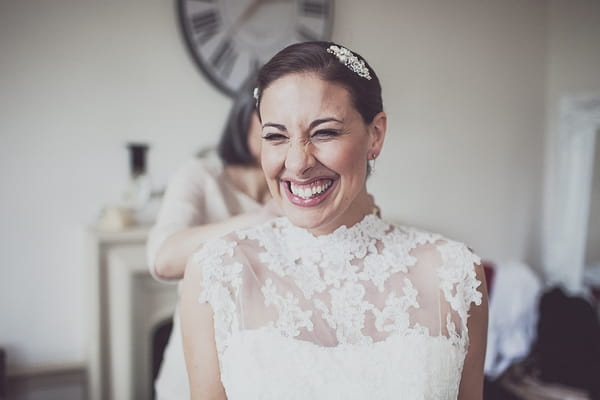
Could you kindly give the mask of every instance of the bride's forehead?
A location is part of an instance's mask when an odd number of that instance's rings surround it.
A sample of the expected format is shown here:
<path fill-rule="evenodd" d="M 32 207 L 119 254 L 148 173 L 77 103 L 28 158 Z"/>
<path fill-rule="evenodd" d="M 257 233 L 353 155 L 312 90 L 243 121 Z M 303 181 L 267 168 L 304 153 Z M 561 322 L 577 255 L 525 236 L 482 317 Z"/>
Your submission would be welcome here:
<path fill-rule="evenodd" d="M 261 104 L 261 111 L 262 115 L 285 116 L 294 115 L 308 117 L 312 115 L 325 113 L 346 114 L 352 107 L 349 92 L 340 84 L 324 80 L 313 74 L 291 74 L 276 80 L 265 90 Z"/>
<path fill-rule="evenodd" d="M 268 97 L 275 98 L 280 101 L 285 99 L 294 100 L 298 98 L 302 99 L 307 97 L 320 98 L 336 97 L 340 101 L 344 101 L 350 95 L 344 86 L 336 82 L 327 81 L 323 79 L 315 73 L 297 73 L 285 75 L 271 83 L 264 93 L 264 98 Z"/>

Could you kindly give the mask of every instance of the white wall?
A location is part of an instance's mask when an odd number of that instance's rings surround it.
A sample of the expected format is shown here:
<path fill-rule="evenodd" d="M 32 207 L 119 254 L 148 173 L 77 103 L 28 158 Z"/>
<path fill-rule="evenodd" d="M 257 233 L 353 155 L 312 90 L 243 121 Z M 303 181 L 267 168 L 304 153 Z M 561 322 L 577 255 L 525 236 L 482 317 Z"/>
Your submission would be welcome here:
<path fill-rule="evenodd" d="M 22 2 L 0 0 L 0 181 L 3 195 L 0 201 L 0 346 L 7 346 L 12 367 L 84 360 L 82 230 L 93 220 L 103 204 L 117 200 L 127 177 L 126 140 L 150 141 L 150 172 L 159 186 L 182 159 L 192 154 L 200 145 L 215 141 L 230 102 L 197 73 L 178 36 L 173 1 L 110 1 L 42 0 Z M 389 115 L 389 138 L 369 184 L 386 217 L 432 229 L 467 242 L 483 256 L 492 260 L 523 259 L 536 264 L 542 179 L 545 76 L 546 2 L 457 0 L 452 2 L 415 0 L 366 2 L 337 0 L 333 38 L 359 51 L 375 67 L 383 83 L 385 107 Z"/>

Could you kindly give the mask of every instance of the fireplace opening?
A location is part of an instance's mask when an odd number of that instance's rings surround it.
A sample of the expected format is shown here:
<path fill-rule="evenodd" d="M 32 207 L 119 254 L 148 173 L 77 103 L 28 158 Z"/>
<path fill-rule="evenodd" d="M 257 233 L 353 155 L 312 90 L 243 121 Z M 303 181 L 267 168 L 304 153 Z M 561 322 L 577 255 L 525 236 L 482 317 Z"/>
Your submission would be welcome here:
<path fill-rule="evenodd" d="M 150 393 L 152 393 L 152 398 L 155 399 L 154 383 L 158 375 L 162 361 L 165 348 L 169 340 L 173 326 L 172 317 L 170 317 L 159 322 L 154 328 L 152 334 L 152 378 L 150 382 Z"/>

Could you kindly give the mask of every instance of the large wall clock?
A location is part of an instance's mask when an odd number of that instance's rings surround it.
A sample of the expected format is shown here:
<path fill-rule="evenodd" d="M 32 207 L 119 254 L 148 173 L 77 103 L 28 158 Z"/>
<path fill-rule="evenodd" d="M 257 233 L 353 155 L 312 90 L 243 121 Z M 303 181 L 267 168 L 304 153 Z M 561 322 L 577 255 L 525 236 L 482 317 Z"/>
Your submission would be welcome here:
<path fill-rule="evenodd" d="M 251 74 L 278 51 L 291 43 L 312 40 L 326 40 L 330 38 L 333 16 L 333 0 L 177 0 L 180 22 L 183 35 L 194 60 L 211 82 L 228 95 L 233 95 Z"/>

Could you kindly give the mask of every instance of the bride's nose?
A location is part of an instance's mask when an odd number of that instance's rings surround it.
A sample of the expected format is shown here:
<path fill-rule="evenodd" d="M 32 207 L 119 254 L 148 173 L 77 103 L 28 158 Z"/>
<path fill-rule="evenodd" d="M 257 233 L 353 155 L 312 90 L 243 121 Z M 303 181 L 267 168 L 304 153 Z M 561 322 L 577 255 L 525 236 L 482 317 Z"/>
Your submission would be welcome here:
<path fill-rule="evenodd" d="M 294 175 L 300 177 L 306 174 L 316 163 L 311 143 L 303 141 L 294 140 L 289 142 L 288 148 L 285 161 L 285 168 Z"/>

